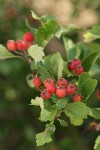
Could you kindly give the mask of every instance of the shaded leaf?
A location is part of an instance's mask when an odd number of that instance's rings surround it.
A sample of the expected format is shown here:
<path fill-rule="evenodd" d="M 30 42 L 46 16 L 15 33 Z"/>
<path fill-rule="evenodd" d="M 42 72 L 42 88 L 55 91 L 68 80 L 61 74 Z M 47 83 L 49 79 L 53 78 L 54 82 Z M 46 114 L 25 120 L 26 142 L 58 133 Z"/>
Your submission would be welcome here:
<path fill-rule="evenodd" d="M 94 52 L 92 53 L 84 59 L 83 63 L 82 64 L 85 70 L 85 71 L 89 71 L 89 70 L 94 62 L 96 61 L 99 56 L 100 52 Z"/>
<path fill-rule="evenodd" d="M 59 38 L 64 35 L 66 35 L 71 34 L 76 32 L 83 31 L 83 29 L 79 27 L 75 26 L 77 25 L 71 24 L 69 25 L 65 26 L 67 27 L 63 27 L 57 32 L 56 36 Z"/>
<path fill-rule="evenodd" d="M 51 78 L 51 76 L 47 70 L 48 69 L 46 69 L 41 66 L 38 67 L 39 70 L 38 71 L 40 74 L 40 76 L 43 82 L 46 78 Z"/>
<path fill-rule="evenodd" d="M 54 74 L 55 75 L 56 75 L 58 79 L 62 77 L 63 70 L 64 64 L 63 65 L 64 62 L 60 54 L 60 53 L 57 52 L 56 54 L 53 54 L 50 60 L 50 63 L 52 67 L 52 71 Z"/>
<path fill-rule="evenodd" d="M 78 87 L 81 92 L 81 90 L 83 85 L 85 81 L 89 79 L 90 78 L 88 73 L 86 72 L 82 73 L 82 74 L 79 78 Z"/>
<path fill-rule="evenodd" d="M 81 92 L 82 92 L 83 97 L 84 95 L 84 100 L 86 101 L 89 97 L 91 94 L 95 89 L 97 85 L 97 80 L 93 79 L 88 79 L 90 80 L 87 80 L 83 83 Z"/>

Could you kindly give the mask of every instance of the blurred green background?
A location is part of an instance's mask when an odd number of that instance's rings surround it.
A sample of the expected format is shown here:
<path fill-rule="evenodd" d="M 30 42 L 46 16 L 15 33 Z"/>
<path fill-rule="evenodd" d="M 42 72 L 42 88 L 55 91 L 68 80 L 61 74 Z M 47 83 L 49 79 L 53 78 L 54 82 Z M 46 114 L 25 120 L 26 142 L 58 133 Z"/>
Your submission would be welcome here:
<path fill-rule="evenodd" d="M 29 66 L 21 60 L 17 59 L 11 59 L 0 61 L 0 150 L 92 150 L 96 136 L 100 133 L 96 132 L 91 132 L 87 130 L 87 125 L 92 121 L 92 117 L 87 121 L 80 127 L 75 127 L 71 125 L 67 128 L 64 128 L 59 125 L 57 121 L 56 125 L 57 129 L 54 135 L 54 140 L 53 142 L 42 147 L 37 148 L 35 141 L 35 134 L 44 130 L 44 123 L 40 123 L 38 119 L 39 115 L 39 109 L 29 105 L 31 98 L 34 98 L 37 92 L 31 88 L 29 88 L 26 82 L 26 76 L 31 73 Z M 25 18 L 27 18 L 31 24 L 36 24 L 35 20 L 32 19 L 30 11 L 31 9 L 35 11 L 39 16 L 46 13 L 57 15 L 56 16 L 60 24 L 64 26 L 70 23 L 74 23 L 74 24 L 88 28 L 96 24 L 100 24 L 100 1 L 98 0 L 65 0 L 16 0 L 18 1 L 12 0 L 0 0 L 0 44 L 6 45 L 6 41 L 10 39 L 14 39 L 21 38 L 26 31 L 29 31 L 28 27 L 25 24 Z M 91 106 L 100 106 L 100 102 L 96 98 L 95 93 L 90 97 L 89 104 L 91 99 Z M 99 80 L 99 75 L 96 75 L 95 78 Z"/>

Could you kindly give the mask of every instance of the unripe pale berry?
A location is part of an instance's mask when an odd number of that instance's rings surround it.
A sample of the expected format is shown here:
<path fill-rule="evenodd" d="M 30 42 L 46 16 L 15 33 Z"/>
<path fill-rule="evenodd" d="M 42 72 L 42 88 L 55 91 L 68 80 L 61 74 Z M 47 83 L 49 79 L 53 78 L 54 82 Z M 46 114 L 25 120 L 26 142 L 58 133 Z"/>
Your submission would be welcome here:
<path fill-rule="evenodd" d="M 75 67 L 75 71 L 74 69 L 75 74 L 80 75 L 84 72 L 84 69 L 82 65 L 79 65 Z"/>
<path fill-rule="evenodd" d="M 26 41 L 24 40 L 17 40 L 16 45 L 17 43 L 17 49 L 21 51 L 26 49 L 27 48 Z"/>
<path fill-rule="evenodd" d="M 28 42 L 33 42 L 34 38 L 33 34 L 30 32 L 28 32 L 24 34 L 24 40 Z"/>
<path fill-rule="evenodd" d="M 16 42 L 13 40 L 8 40 L 7 43 L 7 47 L 9 51 L 13 51 L 16 50 Z"/>
<path fill-rule="evenodd" d="M 81 94 L 75 93 L 77 94 L 74 94 L 73 98 L 74 102 L 78 102 L 82 101 L 82 97 Z"/>
<path fill-rule="evenodd" d="M 58 86 L 56 89 L 56 96 L 60 98 L 64 98 L 66 95 L 66 88 L 62 86 Z"/>
<path fill-rule="evenodd" d="M 57 83 L 58 86 L 67 86 L 68 83 L 66 79 L 62 78 L 60 78 Z"/>
<path fill-rule="evenodd" d="M 44 100 L 48 100 L 51 96 L 51 95 L 46 89 L 44 90 L 40 93 L 40 97 L 44 99 Z"/>
<path fill-rule="evenodd" d="M 100 90 L 97 90 L 96 92 L 96 96 L 99 100 L 100 98 Z"/>
<path fill-rule="evenodd" d="M 77 86 L 75 84 L 71 83 L 68 85 L 67 86 L 66 90 L 68 95 L 73 95 L 77 89 Z"/>
<path fill-rule="evenodd" d="M 52 94 L 55 93 L 56 89 L 55 85 L 50 85 L 47 87 L 47 91 Z"/>
<path fill-rule="evenodd" d="M 44 80 L 44 85 L 46 88 L 50 85 L 54 85 L 55 83 L 55 81 L 53 79 L 49 78 L 48 78 Z"/>
<path fill-rule="evenodd" d="M 42 82 L 41 78 L 37 77 L 36 76 L 33 80 L 33 83 L 35 87 L 37 87 L 41 86 Z"/>

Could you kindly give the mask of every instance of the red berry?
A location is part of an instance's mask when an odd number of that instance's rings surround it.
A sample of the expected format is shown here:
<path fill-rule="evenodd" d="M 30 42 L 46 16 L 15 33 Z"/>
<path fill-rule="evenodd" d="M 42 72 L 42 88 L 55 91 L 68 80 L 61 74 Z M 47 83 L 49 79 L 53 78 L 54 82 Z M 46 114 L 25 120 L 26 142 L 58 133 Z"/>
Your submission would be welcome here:
<path fill-rule="evenodd" d="M 35 87 L 39 87 L 42 83 L 42 81 L 39 77 L 35 77 L 33 80 L 33 83 Z"/>
<path fill-rule="evenodd" d="M 74 59 L 73 62 L 75 66 L 75 67 L 81 64 L 81 61 L 78 59 Z"/>
<path fill-rule="evenodd" d="M 77 75 L 81 75 L 84 71 L 84 69 L 82 65 L 77 65 L 79 66 L 76 66 L 74 71 Z"/>
<path fill-rule="evenodd" d="M 51 96 L 51 95 L 46 89 L 42 91 L 40 95 L 40 97 L 44 99 L 44 100 L 48 100 Z"/>
<path fill-rule="evenodd" d="M 27 46 L 25 40 L 17 40 L 16 44 L 17 42 L 17 49 L 21 51 L 21 50 L 25 50 Z"/>
<path fill-rule="evenodd" d="M 28 43 L 27 45 L 27 49 L 34 44 L 31 43 Z"/>
<path fill-rule="evenodd" d="M 28 42 L 33 42 L 34 38 L 33 34 L 30 32 L 26 32 L 24 35 L 24 40 Z"/>
<path fill-rule="evenodd" d="M 54 85 L 55 83 L 55 81 L 53 79 L 49 78 L 48 78 L 44 80 L 44 84 L 46 88 L 50 85 Z"/>
<path fill-rule="evenodd" d="M 60 98 L 64 98 L 66 95 L 66 88 L 62 86 L 58 86 L 56 89 L 56 96 Z"/>
<path fill-rule="evenodd" d="M 58 86 L 67 86 L 68 83 L 66 79 L 62 78 L 60 78 L 57 83 Z"/>
<path fill-rule="evenodd" d="M 68 65 L 68 69 L 69 71 L 73 71 L 75 68 L 75 67 L 73 62 L 69 62 Z"/>
<path fill-rule="evenodd" d="M 67 94 L 71 95 L 74 94 L 77 89 L 77 86 L 75 84 L 71 83 L 72 84 L 67 85 Z"/>
<path fill-rule="evenodd" d="M 99 100 L 100 98 L 100 90 L 97 90 L 96 92 L 96 96 Z"/>
<path fill-rule="evenodd" d="M 13 40 L 8 40 L 7 42 L 7 46 L 8 50 L 12 51 L 16 50 L 16 42 Z"/>
<path fill-rule="evenodd" d="M 74 94 L 73 98 L 74 102 L 78 102 L 82 101 L 82 97 L 81 94 L 77 94 L 79 93 L 75 94 Z"/>
<path fill-rule="evenodd" d="M 69 71 L 73 71 L 75 68 L 77 66 L 81 64 L 81 61 L 79 59 L 76 59 L 72 60 L 72 61 L 68 63 L 68 69 Z"/>
<path fill-rule="evenodd" d="M 49 85 L 47 88 L 47 91 L 52 94 L 55 93 L 56 89 L 57 88 L 53 85 Z"/>

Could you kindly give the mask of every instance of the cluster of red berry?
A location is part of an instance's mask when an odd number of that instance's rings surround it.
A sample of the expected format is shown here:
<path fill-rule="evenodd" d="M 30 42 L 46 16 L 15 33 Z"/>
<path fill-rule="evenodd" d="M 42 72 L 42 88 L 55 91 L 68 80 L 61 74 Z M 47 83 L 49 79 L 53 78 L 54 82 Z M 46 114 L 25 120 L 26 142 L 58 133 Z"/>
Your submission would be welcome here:
<path fill-rule="evenodd" d="M 12 40 L 8 40 L 7 43 L 7 47 L 9 51 L 13 51 L 17 50 L 21 51 L 26 50 L 33 44 L 34 38 L 33 34 L 30 32 L 26 32 L 23 37 L 23 39 L 19 39 L 16 41 Z"/>
<path fill-rule="evenodd" d="M 82 101 L 82 97 L 81 94 L 77 93 L 77 86 L 73 83 L 68 83 L 68 81 L 66 79 L 62 78 L 60 78 L 57 82 L 56 84 L 55 82 L 52 78 L 48 78 L 44 80 L 43 87 L 42 85 L 42 81 L 40 77 L 36 77 L 33 79 L 33 83 L 36 88 L 40 89 L 41 92 L 40 95 L 44 100 L 48 100 L 51 96 L 53 94 L 55 94 L 57 97 L 62 98 L 63 98 L 69 95 L 73 95 L 73 101 L 78 102 Z"/>
<path fill-rule="evenodd" d="M 79 59 L 75 59 L 73 60 L 68 63 L 68 69 L 69 71 L 73 71 L 76 75 L 81 75 L 84 71 L 84 69 L 80 60 Z"/>

